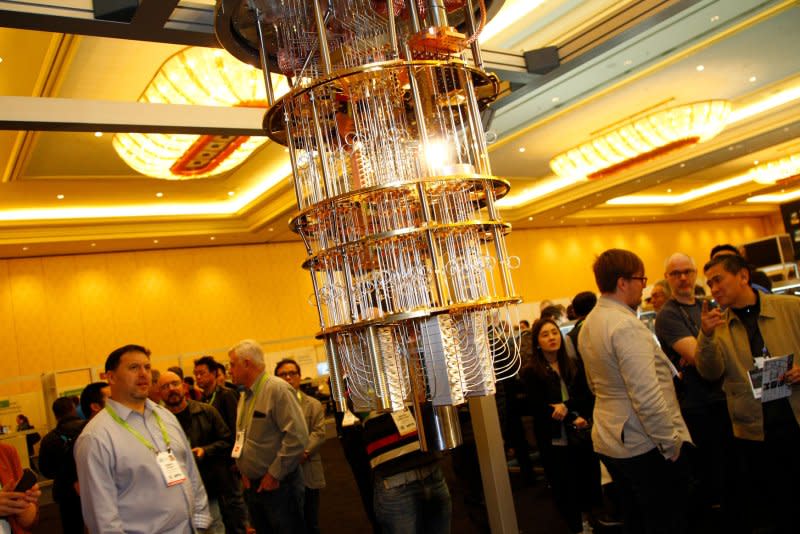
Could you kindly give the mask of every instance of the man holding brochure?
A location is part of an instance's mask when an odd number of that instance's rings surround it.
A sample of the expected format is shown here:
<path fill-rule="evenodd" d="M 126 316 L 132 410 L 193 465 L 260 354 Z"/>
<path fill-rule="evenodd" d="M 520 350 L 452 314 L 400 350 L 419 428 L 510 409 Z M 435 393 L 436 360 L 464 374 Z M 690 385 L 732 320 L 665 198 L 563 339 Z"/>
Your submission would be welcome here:
<path fill-rule="evenodd" d="M 736 471 L 741 475 L 736 478 L 736 501 L 733 508 L 741 515 L 738 523 L 746 533 L 760 528 L 770 532 L 789 532 L 796 528 L 790 518 L 794 503 L 794 485 L 800 474 L 800 394 L 800 367 L 797 362 L 800 352 L 800 299 L 790 296 L 759 294 L 752 289 L 747 261 L 738 255 L 727 255 L 712 260 L 703 267 L 710 290 L 720 308 L 712 308 L 704 301 L 696 354 L 697 370 L 707 381 L 722 378 L 735 437 Z"/>

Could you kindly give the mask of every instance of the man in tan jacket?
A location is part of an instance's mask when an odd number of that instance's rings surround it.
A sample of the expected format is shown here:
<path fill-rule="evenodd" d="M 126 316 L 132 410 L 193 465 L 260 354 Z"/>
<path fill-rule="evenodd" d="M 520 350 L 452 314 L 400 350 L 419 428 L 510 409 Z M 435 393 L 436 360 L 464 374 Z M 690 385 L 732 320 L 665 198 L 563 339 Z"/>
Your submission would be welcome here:
<path fill-rule="evenodd" d="M 636 313 L 646 282 L 642 260 L 629 250 L 612 249 L 601 253 L 593 267 L 596 281 L 602 295 L 584 323 L 578 339 L 579 350 L 584 360 L 588 383 L 596 397 L 592 436 L 594 448 L 621 490 L 625 532 L 674 534 L 686 531 L 686 499 L 688 480 L 685 461 L 680 457 L 683 444 L 690 441 L 689 433 L 681 416 L 672 381 L 674 368 L 656 342 L 653 334 L 638 318 Z"/>
<path fill-rule="evenodd" d="M 790 512 L 795 506 L 796 482 L 800 477 L 800 402 L 800 365 L 800 299 L 793 296 L 759 294 L 750 286 L 750 273 L 746 260 L 737 255 L 716 257 L 705 265 L 704 270 L 712 295 L 721 308 L 709 309 L 708 302 L 704 303 L 696 352 L 697 370 L 707 381 L 722 378 L 735 438 L 734 451 L 737 461 L 735 483 L 736 502 L 731 507 L 738 512 L 737 524 L 746 532 L 757 530 L 768 532 L 797 532 L 797 525 Z M 794 365 L 782 378 L 793 388 L 789 397 L 763 402 L 755 397 L 748 374 L 766 358 L 793 354 Z"/>

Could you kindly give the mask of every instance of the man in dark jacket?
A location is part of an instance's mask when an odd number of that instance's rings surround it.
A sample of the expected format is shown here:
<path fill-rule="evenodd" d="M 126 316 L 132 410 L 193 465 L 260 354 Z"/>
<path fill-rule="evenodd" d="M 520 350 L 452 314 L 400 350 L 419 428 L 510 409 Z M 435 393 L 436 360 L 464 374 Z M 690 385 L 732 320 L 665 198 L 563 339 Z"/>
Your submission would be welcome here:
<path fill-rule="evenodd" d="M 232 493 L 235 481 L 228 462 L 233 444 L 233 436 L 218 411 L 209 404 L 193 401 L 186 398 L 182 380 L 174 372 L 165 372 L 158 378 L 162 399 L 167 409 L 175 415 L 184 430 L 192 448 L 209 500 L 209 509 L 212 516 L 212 523 L 206 532 L 213 533 L 233 532 L 242 534 L 246 532 L 243 518 L 236 516 L 237 524 L 230 524 L 232 518 L 226 517 L 227 507 L 220 507 L 220 501 Z"/>
<path fill-rule="evenodd" d="M 58 503 L 63 531 L 67 533 L 83 532 L 83 521 L 81 510 L 80 498 L 70 480 L 68 464 L 71 459 L 71 444 L 77 437 L 87 422 L 78 417 L 73 399 L 66 397 L 60 397 L 53 402 L 52 409 L 57 421 L 56 427 L 44 436 L 40 447 L 39 462 L 39 469 L 44 476 L 53 480 L 53 498 Z"/>

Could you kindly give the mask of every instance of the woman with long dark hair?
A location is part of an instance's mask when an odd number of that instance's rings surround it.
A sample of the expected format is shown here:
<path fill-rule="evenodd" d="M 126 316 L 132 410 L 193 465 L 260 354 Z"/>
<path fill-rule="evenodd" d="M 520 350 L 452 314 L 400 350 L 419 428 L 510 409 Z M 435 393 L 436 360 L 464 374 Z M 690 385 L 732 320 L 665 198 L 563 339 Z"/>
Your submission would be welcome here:
<path fill-rule="evenodd" d="M 556 322 L 550 319 L 541 319 L 533 325 L 531 332 L 533 349 L 527 364 L 521 371 L 521 376 L 526 386 L 534 420 L 534 431 L 546 477 L 551 488 L 557 508 L 573 534 L 584 532 L 582 512 L 589 512 L 593 505 L 600 503 L 601 494 L 599 461 L 593 451 L 590 435 L 591 419 L 594 400 L 587 384 L 583 368 L 580 361 L 568 357 L 560 330 Z"/>

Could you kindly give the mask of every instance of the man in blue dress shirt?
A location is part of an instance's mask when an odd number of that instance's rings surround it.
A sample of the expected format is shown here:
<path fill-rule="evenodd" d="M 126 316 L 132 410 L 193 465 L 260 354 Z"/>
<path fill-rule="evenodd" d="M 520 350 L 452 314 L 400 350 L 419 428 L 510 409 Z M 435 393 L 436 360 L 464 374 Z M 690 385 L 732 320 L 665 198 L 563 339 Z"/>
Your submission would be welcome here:
<path fill-rule="evenodd" d="M 169 411 L 148 399 L 151 378 L 149 350 L 139 345 L 127 345 L 114 350 L 106 360 L 105 369 L 112 394 L 104 410 L 89 422 L 76 442 L 75 451 L 84 521 L 92 534 L 114 534 L 190 533 L 197 529 L 205 529 L 210 522 L 207 497 L 190 446 L 178 421 Z"/>

